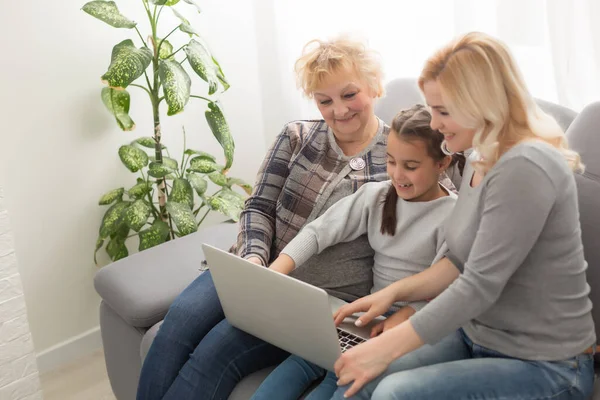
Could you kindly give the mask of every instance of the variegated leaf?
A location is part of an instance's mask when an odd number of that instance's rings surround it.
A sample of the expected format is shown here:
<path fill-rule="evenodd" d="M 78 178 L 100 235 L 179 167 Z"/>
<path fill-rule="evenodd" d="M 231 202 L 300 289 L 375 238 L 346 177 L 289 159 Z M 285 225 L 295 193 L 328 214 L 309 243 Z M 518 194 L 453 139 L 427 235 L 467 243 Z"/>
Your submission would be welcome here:
<path fill-rule="evenodd" d="M 139 234 L 140 241 L 139 242 L 139 252 L 144 250 L 158 245 L 164 243 L 168 239 L 170 231 L 169 227 L 164 221 L 158 220 L 152 224 L 151 228 L 141 231 Z"/>
<path fill-rule="evenodd" d="M 188 74 L 178 62 L 171 60 L 161 60 L 159 67 L 159 74 L 163 87 L 164 96 L 168 106 L 168 110 L 167 115 L 171 116 L 182 112 L 189 99 L 190 95 L 191 80 Z"/>
<path fill-rule="evenodd" d="M 124 89 L 131 83 L 141 76 L 152 61 L 153 56 L 151 50 L 145 47 L 140 48 L 136 48 L 131 40 L 127 39 L 118 44 L 113 48 L 110 65 L 107 72 L 102 77 L 102 81 L 113 88 Z"/>
<path fill-rule="evenodd" d="M 155 149 L 155 145 L 156 143 L 153 137 L 140 137 L 132 142 L 132 144 L 136 143 L 144 147 L 152 149 Z M 161 143 L 161 148 L 166 150 L 166 146 Z"/>
<path fill-rule="evenodd" d="M 228 186 L 230 187 L 234 185 L 236 185 L 240 187 L 249 195 L 251 195 L 252 191 L 252 186 L 241 179 L 237 178 L 228 178 Z"/>
<path fill-rule="evenodd" d="M 111 204 L 116 201 L 121 201 L 124 193 L 124 188 L 119 188 L 110 191 L 106 193 L 101 197 L 99 201 L 99 205 L 107 205 Z"/>
<path fill-rule="evenodd" d="M 138 199 L 144 198 L 146 195 L 152 191 L 152 187 L 151 183 L 147 182 L 142 179 L 139 179 L 137 184 L 128 190 L 128 195 L 133 198 Z"/>
<path fill-rule="evenodd" d="M 192 187 L 190 183 L 187 179 L 178 178 L 173 181 L 172 189 L 169 197 L 169 201 L 174 202 L 185 204 L 191 209 L 193 208 L 194 204 L 194 200 L 193 191 Z"/>
<path fill-rule="evenodd" d="M 101 96 L 102 100 L 107 109 L 113 114 L 120 128 L 124 131 L 131 131 L 135 128 L 135 124 L 129 115 L 130 103 L 130 94 L 125 90 L 119 90 L 109 87 L 105 87 L 102 89 Z"/>
<path fill-rule="evenodd" d="M 178 163 L 175 159 L 163 156 L 162 159 L 162 163 L 172 170 L 177 170 L 178 168 Z M 151 161 L 156 162 L 156 158 L 153 156 L 151 156 L 150 159 Z"/>
<path fill-rule="evenodd" d="M 85 4 L 82 8 L 83 11 L 104 22 L 116 28 L 123 28 L 132 29 L 137 25 L 136 22 L 130 20 L 120 13 L 116 4 L 114 1 L 105 1 L 98 0 L 94 1 L 91 1 Z"/>
<path fill-rule="evenodd" d="M 218 69 L 217 65 L 214 64 L 213 59 L 205 43 L 192 39 L 184 49 L 187 55 L 188 61 L 192 68 L 202 79 L 208 83 L 209 87 L 209 96 L 217 92 L 219 80 L 217 76 Z"/>
<path fill-rule="evenodd" d="M 218 212 L 229 217 L 236 222 L 239 220 L 239 216 L 242 209 L 237 205 L 237 202 L 231 199 L 217 196 L 213 196 L 207 201 L 212 210 L 218 211 Z"/>
<path fill-rule="evenodd" d="M 196 158 L 203 158 L 216 162 L 216 158 L 212 155 L 208 153 L 201 151 L 189 149 L 185 150 L 185 152 L 186 155 L 196 155 L 200 156 Z"/>
<path fill-rule="evenodd" d="M 155 178 L 161 178 L 165 177 L 171 173 L 172 171 L 169 167 L 162 163 L 151 162 L 148 171 L 149 175 Z"/>
<path fill-rule="evenodd" d="M 184 236 L 197 231 L 196 221 L 191 209 L 186 205 L 181 203 L 173 202 L 169 201 L 166 206 L 168 211 L 176 225 L 180 234 Z"/>
<path fill-rule="evenodd" d="M 228 170 L 231 166 L 233 162 L 235 146 L 228 124 L 218 103 L 214 102 L 208 102 L 209 109 L 204 113 L 209 126 L 213 134 L 224 150 L 224 154 L 226 161 L 225 170 Z"/>
<path fill-rule="evenodd" d="M 213 62 L 217 67 L 217 77 L 223 86 L 224 87 L 224 91 L 227 91 L 230 87 L 229 83 L 227 81 L 220 65 L 217 60 L 213 57 Z"/>
<path fill-rule="evenodd" d="M 218 171 L 214 171 L 214 172 L 208 174 L 209 179 L 214 183 L 219 186 L 223 187 L 228 185 L 226 184 L 228 184 L 226 175 L 225 175 Z"/>
<path fill-rule="evenodd" d="M 195 36 L 193 35 L 200 37 L 199 33 L 192 27 L 189 21 L 178 12 L 175 8 L 171 8 L 171 9 L 177 18 L 180 19 L 182 23 L 179 25 L 179 29 L 183 32 L 188 34 L 191 36 Z"/>
<path fill-rule="evenodd" d="M 121 146 L 118 152 L 121 160 L 126 167 L 132 172 L 136 172 L 147 165 L 148 165 L 148 155 L 142 150 L 133 146 L 129 145 Z"/>
<path fill-rule="evenodd" d="M 116 232 L 121 226 L 123 222 L 124 215 L 124 211 L 130 206 L 130 202 L 126 201 L 122 201 L 114 204 L 107 210 L 103 218 L 99 231 L 99 237 L 103 239 L 108 237 L 112 234 Z"/>
<path fill-rule="evenodd" d="M 98 265 L 97 258 L 97 253 L 102 247 L 104 243 L 104 239 L 99 237 L 97 240 L 94 253 L 94 262 L 97 266 Z"/>
<path fill-rule="evenodd" d="M 193 0 L 182 0 L 186 3 L 192 5 L 197 9 L 198 13 L 201 13 L 201 9 L 199 5 Z"/>
<path fill-rule="evenodd" d="M 173 52 L 173 47 L 171 43 L 167 40 L 163 40 L 161 45 L 160 47 L 159 58 L 162 59 L 167 59 Z"/>
<path fill-rule="evenodd" d="M 206 180 L 202 177 L 196 174 L 192 173 L 188 173 L 187 178 L 192 187 L 196 192 L 199 196 L 203 196 L 207 189 L 208 184 Z"/>
<path fill-rule="evenodd" d="M 128 256 L 128 250 L 125 244 L 127 238 L 130 230 L 127 225 L 123 224 L 117 231 L 111 235 L 110 240 L 106 248 L 106 251 L 110 257 L 112 261 L 116 261 L 120 259 L 124 258 Z"/>
<path fill-rule="evenodd" d="M 209 173 L 218 170 L 219 166 L 214 162 L 201 156 L 199 157 L 193 158 L 190 162 L 189 170 L 194 172 L 205 173 Z"/>
<path fill-rule="evenodd" d="M 142 227 L 146 224 L 151 213 L 152 208 L 146 201 L 141 199 L 135 201 L 125 212 L 125 222 L 130 228 L 136 232 L 139 232 Z"/>

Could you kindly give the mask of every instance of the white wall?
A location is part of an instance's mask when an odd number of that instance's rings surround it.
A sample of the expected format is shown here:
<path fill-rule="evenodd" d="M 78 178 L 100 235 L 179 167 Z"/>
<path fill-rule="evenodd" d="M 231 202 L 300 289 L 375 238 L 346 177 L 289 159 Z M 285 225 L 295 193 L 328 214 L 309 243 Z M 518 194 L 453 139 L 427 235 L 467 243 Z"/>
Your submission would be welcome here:
<path fill-rule="evenodd" d="M 3 124 L 0 134 L 0 170 L 5 174 L 5 204 L 11 216 L 20 268 L 35 348 L 38 353 L 63 343 L 97 328 L 99 298 L 93 289 L 93 276 L 97 270 L 92 258 L 96 238 L 103 211 L 97 204 L 99 196 L 113 188 L 132 185 L 136 178 L 123 167 L 117 155 L 119 146 L 139 136 L 150 136 L 152 132 L 151 110 L 146 94 L 132 87 L 132 116 L 138 126 L 134 132 L 121 132 L 100 101 L 101 77 L 108 66 L 113 45 L 128 37 L 141 44 L 134 31 L 114 29 L 79 10 L 85 1 L 69 2 L 16 2 L 0 13 L 0 36 L 5 38 L 0 73 L 0 111 Z M 183 2 L 179 8 L 204 33 L 233 87 L 221 98 L 236 142 L 236 159 L 230 174 L 252 181 L 265 152 L 252 3 L 241 0 L 225 3 L 215 0 L 203 0 L 203 14 L 199 15 Z M 222 155 L 221 150 L 205 123 L 203 101 L 192 101 L 183 116 L 163 117 L 164 142 L 175 152 L 182 146 L 181 125 L 185 124 L 188 135 L 188 146 Z M 145 34 L 149 31 L 140 0 L 116 0 L 122 12 L 139 23 L 140 30 Z M 177 21 L 167 9 L 163 11 L 163 35 L 170 31 Z M 193 78 L 196 94 L 204 95 L 206 91 L 201 80 Z M 173 45 L 187 39 L 181 34 L 176 33 Z"/>

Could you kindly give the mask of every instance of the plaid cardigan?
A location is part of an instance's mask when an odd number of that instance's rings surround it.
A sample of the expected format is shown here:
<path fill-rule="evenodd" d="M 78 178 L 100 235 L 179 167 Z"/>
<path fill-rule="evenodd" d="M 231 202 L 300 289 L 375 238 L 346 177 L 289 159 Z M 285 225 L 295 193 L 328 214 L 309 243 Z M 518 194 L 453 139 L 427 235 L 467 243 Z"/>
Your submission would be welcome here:
<path fill-rule="evenodd" d="M 347 177 L 351 178 L 353 193 L 366 182 L 388 180 L 386 170 L 386 146 L 389 129 L 380 119 L 378 133 L 369 146 L 357 156 L 362 157 L 366 164 L 365 168 L 359 171 L 353 171 L 349 165 L 350 157 L 343 155 L 335 143 L 332 132 L 323 120 L 304 120 L 287 123 L 270 148 L 257 176 L 257 181 L 252 194 L 246 201 L 245 207 L 240 216 L 240 228 L 236 247 L 238 255 L 245 258 L 256 256 L 262 260 L 263 265 L 267 265 L 275 259 L 283 248 L 300 230 L 303 226 L 323 213 L 328 199 L 337 184 Z"/>

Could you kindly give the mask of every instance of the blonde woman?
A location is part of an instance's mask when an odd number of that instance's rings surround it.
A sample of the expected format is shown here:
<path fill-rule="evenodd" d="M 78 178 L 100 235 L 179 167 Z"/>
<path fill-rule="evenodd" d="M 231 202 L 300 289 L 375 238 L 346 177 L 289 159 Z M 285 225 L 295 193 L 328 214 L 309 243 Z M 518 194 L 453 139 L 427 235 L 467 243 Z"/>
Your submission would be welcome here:
<path fill-rule="evenodd" d="M 470 33 L 442 48 L 427 61 L 418 82 L 433 113 L 431 126 L 444 134 L 443 148 L 448 154 L 473 148 L 475 152 L 466 168 L 455 209 L 444 225 L 450 261 L 445 259 L 425 272 L 395 283 L 382 291 L 345 307 L 337 316 L 337 321 L 356 311 L 369 311 L 361 320 L 365 323 L 397 300 L 418 300 L 439 295 L 412 317 L 376 338 L 345 353 L 335 365 L 340 385 L 351 385 L 339 389 L 334 397 L 386 399 L 587 399 L 593 390 L 593 364 L 596 339 L 592 317 L 580 229 L 574 171 L 582 168 L 578 154 L 568 149 L 563 133 L 553 119 L 541 112 L 526 89 L 523 79 L 506 46 L 497 40 L 482 33 Z M 373 379 L 361 392 L 357 390 Z"/>
<path fill-rule="evenodd" d="M 378 58 L 361 43 L 344 39 L 314 41 L 308 44 L 295 66 L 301 88 L 308 97 L 313 98 L 322 116 L 320 120 L 299 120 L 286 124 L 270 149 L 258 173 L 257 182 L 241 216 L 236 252 L 242 257 L 266 266 L 275 259 L 286 244 L 308 223 L 326 211 L 331 205 L 355 192 L 366 182 L 386 180 L 386 142 L 389 129 L 373 112 L 374 100 L 382 95 L 382 74 Z M 240 380 L 250 373 L 280 362 L 289 354 L 233 327 L 225 320 L 209 270 L 200 275 L 173 303 L 151 347 L 142 369 L 137 398 L 143 400 L 226 399 Z M 336 245 L 307 260 L 310 268 L 300 269 L 293 276 L 324 288 L 337 297 L 351 301 L 368 294 L 372 284 L 373 251 L 363 236 L 350 242 Z"/>

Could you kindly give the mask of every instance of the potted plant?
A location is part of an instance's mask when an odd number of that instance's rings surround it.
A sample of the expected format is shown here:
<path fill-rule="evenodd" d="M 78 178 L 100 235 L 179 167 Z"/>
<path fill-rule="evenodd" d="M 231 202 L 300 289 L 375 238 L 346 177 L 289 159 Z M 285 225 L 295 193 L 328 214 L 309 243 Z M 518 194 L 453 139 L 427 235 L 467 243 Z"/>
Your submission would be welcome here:
<path fill-rule="evenodd" d="M 142 44 L 137 48 L 132 39 L 126 39 L 114 46 L 109 67 L 101 81 L 106 85 L 101 92 L 102 101 L 122 130 L 131 132 L 136 126 L 129 114 L 130 96 L 127 89 L 131 87 L 145 91 L 149 98 L 154 122 L 152 135 L 137 138 L 119 148 L 118 153 L 123 164 L 133 173 L 139 174 L 130 188 L 121 187 L 110 191 L 100 198 L 99 205 L 108 207 L 101 222 L 94 257 L 95 262 L 97 252 L 104 247 L 111 260 L 115 261 L 128 256 L 127 239 L 138 236 L 140 251 L 195 232 L 210 211 L 220 212 L 237 222 L 246 197 L 232 189 L 237 185 L 249 194 L 252 187 L 243 181 L 226 175 L 234 159 L 234 141 L 217 97 L 230 87 L 220 66 L 199 34 L 176 9 L 177 3 L 186 3 L 200 12 L 198 5 L 191 0 L 141 0 L 151 31 L 146 41 L 135 22 L 122 15 L 114 1 L 95 0 L 84 4 L 83 11 L 115 28 L 126 29 L 136 33 Z M 162 139 L 160 105 L 166 103 L 168 116 L 181 113 L 190 99 L 206 102 L 207 108 L 205 115 L 208 126 L 223 149 L 225 164 L 219 165 L 215 156 L 200 150 L 186 148 L 184 128 L 184 148 L 180 157 L 172 158 Z M 159 38 L 156 31 L 164 9 L 169 9 L 180 19 L 180 24 L 172 29 L 165 37 Z M 191 94 L 192 80 L 185 67 L 189 68 L 207 83 L 208 95 Z M 168 38 L 177 32 L 190 36 L 189 42 L 175 51 Z M 209 180 L 219 189 L 210 196 L 207 192 Z"/>

